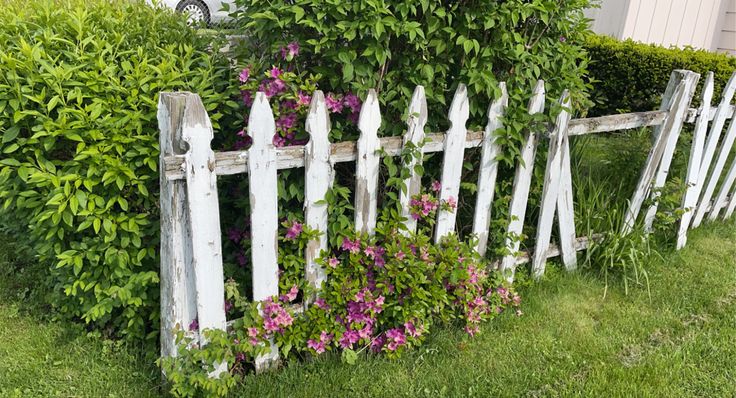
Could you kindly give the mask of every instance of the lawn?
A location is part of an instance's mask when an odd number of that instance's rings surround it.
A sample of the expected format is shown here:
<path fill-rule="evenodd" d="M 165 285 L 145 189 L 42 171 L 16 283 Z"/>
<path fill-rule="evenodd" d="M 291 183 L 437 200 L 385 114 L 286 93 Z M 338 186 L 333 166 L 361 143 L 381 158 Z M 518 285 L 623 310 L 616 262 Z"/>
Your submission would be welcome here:
<path fill-rule="evenodd" d="M 481 336 L 467 340 L 459 330 L 438 330 L 424 346 L 396 361 L 378 357 L 363 357 L 353 366 L 341 363 L 337 357 L 326 357 L 304 364 L 292 364 L 279 371 L 247 378 L 234 396 L 292 396 L 297 397 L 368 396 L 386 397 L 409 396 L 619 396 L 684 396 L 733 397 L 736 391 L 736 228 L 730 223 L 709 225 L 691 233 L 688 247 L 679 253 L 668 251 L 649 265 L 651 299 L 645 287 L 631 289 L 627 297 L 620 281 L 609 279 L 609 288 L 604 299 L 605 282 L 596 272 L 586 271 L 570 275 L 552 270 L 543 281 L 524 288 L 523 317 L 503 316 L 485 327 Z M 157 394 L 158 379 L 154 369 L 137 348 L 97 340 L 90 337 L 73 337 L 78 331 L 68 332 L 62 324 L 41 319 L 42 308 L 21 302 L 23 275 L 14 274 L 0 283 L 0 391 L 0 396 L 148 396 Z M 10 253 L 0 251 L 0 261 L 5 269 Z"/>

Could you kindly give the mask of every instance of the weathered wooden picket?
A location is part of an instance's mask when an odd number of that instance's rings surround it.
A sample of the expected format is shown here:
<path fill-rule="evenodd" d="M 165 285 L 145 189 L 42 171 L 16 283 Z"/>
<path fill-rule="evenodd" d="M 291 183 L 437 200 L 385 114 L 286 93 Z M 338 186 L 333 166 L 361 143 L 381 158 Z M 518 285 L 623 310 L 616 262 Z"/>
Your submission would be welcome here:
<path fill-rule="evenodd" d="M 272 139 L 276 128 L 270 104 L 263 92 L 256 95 L 248 124 L 253 143 L 248 150 L 216 153 L 211 150 L 212 126 L 198 95 L 190 93 L 161 93 L 158 116 L 161 133 L 161 340 L 163 356 L 176 355 L 173 332 L 198 318 L 199 329 L 226 329 L 220 226 L 216 176 L 247 173 L 249 177 L 252 232 L 253 299 L 259 301 L 278 294 L 277 233 L 278 227 L 277 170 L 305 167 L 305 221 L 311 228 L 327 231 L 327 207 L 322 200 L 333 182 L 334 163 L 356 161 L 355 230 L 372 234 L 376 224 L 380 148 L 388 156 L 398 156 L 407 142 L 418 143 L 426 138 L 423 153 L 444 152 L 440 200 L 458 197 L 465 148 L 482 148 L 473 230 L 478 237 L 477 252 L 486 254 L 497 171 L 497 156 L 503 150 L 492 134 L 501 126 L 508 98 L 503 82 L 500 96 L 489 105 L 485 130 L 468 132 L 469 100 L 465 86 L 459 85 L 449 110 L 450 129 L 445 133 L 425 134 L 424 127 L 428 118 L 424 88 L 417 87 L 411 100 L 405 137 L 377 137 L 382 120 L 377 94 L 370 90 L 362 108 L 358 125 L 361 135 L 357 142 L 329 143 L 330 122 L 323 93 L 315 91 L 305 127 L 311 138 L 307 145 L 275 148 Z M 547 258 L 560 256 L 568 271 L 576 268 L 576 252 L 587 248 L 592 237 L 576 237 L 568 137 L 651 126 L 655 127 L 654 142 L 626 215 L 625 232 L 631 230 L 646 198 L 656 198 L 664 185 L 683 123 L 695 122 L 682 214 L 678 236 L 678 248 L 685 246 L 687 229 L 699 225 L 706 214 L 714 220 L 726 206 L 725 218 L 731 216 L 736 206 L 733 184 L 736 180 L 736 161 L 732 164 L 715 200 L 711 201 L 736 136 L 736 123 L 731 123 L 723 140 L 719 139 L 727 119 L 733 119 L 735 107 L 730 104 L 736 89 L 736 72 L 729 81 L 717 108 L 712 108 L 713 74 L 706 77 L 699 109 L 688 108 L 700 75 L 680 69 L 673 72 L 659 110 L 571 120 L 567 91 L 558 101 L 564 108 L 548 131 L 527 131 L 515 175 L 507 231 L 509 237 L 521 235 L 539 139 L 548 138 L 548 154 L 534 250 L 530 253 L 519 252 L 519 239 L 507 239 L 509 254 L 500 260 L 500 268 L 508 271 L 511 279 L 516 265 L 531 261 L 534 276 L 542 276 Z M 328 248 L 326 232 L 306 248 L 306 277 L 310 285 L 319 289 L 326 276 L 316 260 L 321 250 Z M 409 232 L 417 226 L 409 215 L 409 198 L 420 190 L 421 179 L 412 164 L 407 164 L 412 173 L 406 181 L 407 193 L 399 195 Z M 455 230 L 454 212 L 438 211 L 435 241 Z M 543 113 L 545 105 L 544 81 L 539 81 L 530 98 L 528 113 Z M 255 360 L 260 370 L 279 358 L 274 346 L 269 355 Z M 645 228 L 651 228 L 656 212 L 656 201 L 645 212 Z M 558 246 L 550 243 L 555 213 L 559 230 Z M 711 171 L 711 163 L 720 142 L 720 153 Z"/>

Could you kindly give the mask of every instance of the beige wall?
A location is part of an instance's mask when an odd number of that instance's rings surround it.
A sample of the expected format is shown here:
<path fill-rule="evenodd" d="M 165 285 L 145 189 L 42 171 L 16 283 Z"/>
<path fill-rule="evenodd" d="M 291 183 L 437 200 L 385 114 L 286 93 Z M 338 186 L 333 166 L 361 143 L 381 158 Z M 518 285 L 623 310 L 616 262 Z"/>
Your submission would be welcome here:
<path fill-rule="evenodd" d="M 717 38 L 715 41 L 715 46 L 718 51 L 727 52 L 733 55 L 736 55 L 736 0 L 725 0 L 723 7 L 723 11 L 721 15 L 722 19 L 719 25 L 720 30 Z"/>
<path fill-rule="evenodd" d="M 711 50 L 731 51 L 736 54 L 736 0 L 602 0 L 600 9 L 589 10 L 588 16 L 593 19 L 592 29 L 598 33 L 605 34 L 621 39 L 629 38 L 641 42 L 680 47 L 689 46 Z"/>

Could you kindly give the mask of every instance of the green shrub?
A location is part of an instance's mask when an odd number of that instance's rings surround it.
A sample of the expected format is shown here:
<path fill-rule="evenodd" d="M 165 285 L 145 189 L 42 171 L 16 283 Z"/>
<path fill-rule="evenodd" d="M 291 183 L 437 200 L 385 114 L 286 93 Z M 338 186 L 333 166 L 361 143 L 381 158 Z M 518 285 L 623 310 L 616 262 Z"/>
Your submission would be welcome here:
<path fill-rule="evenodd" d="M 266 2 L 258 0 L 235 0 L 241 10 L 235 13 L 239 24 L 251 37 L 240 49 L 239 60 L 260 70 L 271 60 L 262 56 L 275 53 L 292 42 L 300 44 L 302 69 L 321 74 L 320 88 L 326 92 L 355 93 L 363 97 L 371 87 L 380 92 L 384 119 L 384 133 L 399 135 L 410 97 L 416 85 L 424 85 L 430 110 L 428 128 L 445 128 L 447 107 L 459 83 L 467 83 L 471 102 L 471 125 L 483 125 L 489 100 L 499 95 L 498 81 L 507 81 L 510 92 L 510 116 L 514 121 L 500 137 L 501 142 L 513 148 L 501 156 L 511 164 L 522 139 L 522 129 L 530 122 L 525 115 L 527 102 L 537 79 L 546 79 L 549 98 L 556 100 L 564 89 L 570 89 L 576 105 L 586 104 L 586 85 L 582 76 L 586 74 L 587 59 L 582 46 L 588 27 L 582 11 L 591 4 L 589 0 L 554 1 L 548 0 L 522 0 L 466 2 L 446 1 L 401 1 L 365 0 L 344 2 L 319 0 L 277 0 Z"/>
<path fill-rule="evenodd" d="M 701 74 L 701 81 L 709 70 L 714 72 L 715 93 L 714 102 L 718 101 L 721 90 L 736 68 L 736 58 L 727 55 L 692 49 L 669 49 L 655 45 L 638 43 L 631 40 L 621 41 L 605 36 L 591 36 L 585 45 L 590 57 L 589 76 L 593 81 L 592 95 L 595 105 L 589 112 L 594 115 L 602 115 L 620 112 L 647 111 L 658 108 L 661 96 L 668 82 L 673 69 L 687 69 Z M 696 104 L 699 97 L 700 84 L 694 98 Z"/>
<path fill-rule="evenodd" d="M 0 218 L 20 238 L 28 240 L 41 262 L 49 266 L 48 278 L 39 287 L 49 292 L 49 301 L 64 315 L 84 320 L 92 326 L 139 338 L 156 329 L 158 309 L 158 154 L 157 99 L 159 91 L 188 90 L 199 93 L 215 125 L 224 123 L 223 113 L 215 108 L 231 96 L 227 85 L 231 80 L 226 60 L 207 51 L 212 39 L 200 39 L 179 16 L 170 11 L 153 9 L 141 1 L 34 0 L 6 2 L 0 10 L 0 76 L 0 194 L 4 211 Z"/>

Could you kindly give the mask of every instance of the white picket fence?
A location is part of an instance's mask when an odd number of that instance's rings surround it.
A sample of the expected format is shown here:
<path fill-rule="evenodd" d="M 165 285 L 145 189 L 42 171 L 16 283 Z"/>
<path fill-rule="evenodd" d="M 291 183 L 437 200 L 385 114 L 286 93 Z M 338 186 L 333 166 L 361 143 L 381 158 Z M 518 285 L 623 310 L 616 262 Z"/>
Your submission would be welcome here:
<path fill-rule="evenodd" d="M 405 136 L 378 138 L 382 118 L 376 93 L 370 90 L 359 115 L 360 139 L 356 142 L 329 143 L 330 122 L 323 94 L 315 91 L 305 126 L 312 139 L 304 146 L 277 148 L 272 143 L 276 124 L 266 95 L 258 92 L 251 110 L 248 131 L 254 142 L 247 151 L 213 152 L 210 147 L 214 130 L 198 95 L 190 93 L 161 93 L 159 103 L 161 189 L 161 340 L 163 356 L 175 355 L 174 331 L 198 319 L 199 329 L 226 329 L 220 223 L 216 176 L 247 173 L 249 178 L 252 233 L 252 277 L 253 299 L 259 301 L 278 294 L 278 232 L 277 170 L 305 167 L 305 224 L 325 233 L 306 248 L 306 277 L 313 288 L 319 288 L 326 276 L 316 260 L 321 250 L 327 249 L 327 207 L 322 200 L 332 183 L 334 163 L 356 161 L 355 230 L 371 234 L 376 225 L 380 147 L 387 156 L 399 156 L 405 143 L 426 141 L 423 153 L 444 152 L 440 200 L 458 197 L 465 148 L 482 148 L 473 230 L 478 237 L 477 250 L 483 256 L 486 251 L 497 172 L 497 155 L 504 150 L 495 140 L 493 134 L 501 125 L 508 98 L 503 82 L 500 96 L 489 105 L 485 130 L 468 132 L 469 100 L 465 86 L 459 85 L 447 115 L 451 125 L 446 133 L 425 134 L 427 107 L 423 87 L 417 87 L 411 100 Z M 549 131 L 527 131 L 515 174 L 507 236 L 522 234 L 536 151 L 542 137 L 550 140 L 534 249 L 532 253 L 519 252 L 519 241 L 511 238 L 505 243 L 512 253 L 501 259 L 501 268 L 512 273 L 517 265 L 531 261 L 534 276 L 542 276 L 547 258 L 560 256 L 567 270 L 576 269 L 576 252 L 587 248 L 591 237 L 577 237 L 575 230 L 569 144 L 569 137 L 651 126 L 655 126 L 655 139 L 626 215 L 626 231 L 632 228 L 646 198 L 656 194 L 664 186 L 683 123 L 696 122 L 687 174 L 688 188 L 681 204 L 685 210 L 680 223 L 677 247 L 685 246 L 687 230 L 700 224 L 705 216 L 714 220 L 726 206 L 725 217 L 730 217 L 736 207 L 736 196 L 731 192 L 736 178 L 736 162 L 732 163 L 715 199 L 711 200 L 736 137 L 736 123 L 731 123 L 723 140 L 721 134 L 727 119 L 735 117 L 731 103 L 736 87 L 736 73 L 729 79 L 718 107 L 712 107 L 713 73 L 707 74 L 698 110 L 689 108 L 700 75 L 689 71 L 674 70 L 658 111 L 575 119 L 564 109 Z M 455 212 L 438 210 L 435 234 L 435 241 L 455 230 Z M 410 163 L 411 176 L 406 180 L 407 192 L 399 197 L 405 217 L 409 214 L 409 198 L 420 190 L 421 180 Z M 543 113 L 545 105 L 544 81 L 537 82 L 528 106 L 528 113 Z M 277 351 L 274 346 L 270 355 L 256 360 L 258 370 L 277 360 Z M 651 229 L 656 211 L 656 202 L 645 212 L 645 227 Z M 557 216 L 560 240 L 556 246 L 550 242 L 555 212 Z M 408 230 L 417 228 L 411 217 L 406 217 Z M 566 92 L 559 101 L 564 107 L 570 103 Z M 718 147 L 720 151 L 714 166 L 712 161 Z"/>

